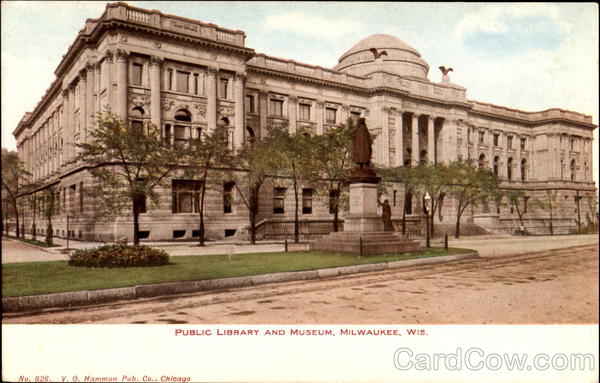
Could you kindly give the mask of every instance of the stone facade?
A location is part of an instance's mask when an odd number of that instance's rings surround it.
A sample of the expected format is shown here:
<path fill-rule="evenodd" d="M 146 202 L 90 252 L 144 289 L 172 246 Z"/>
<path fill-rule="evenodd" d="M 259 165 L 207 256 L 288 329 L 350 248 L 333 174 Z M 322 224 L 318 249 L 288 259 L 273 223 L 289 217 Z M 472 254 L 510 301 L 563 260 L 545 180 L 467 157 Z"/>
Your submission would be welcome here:
<path fill-rule="evenodd" d="M 365 38 L 341 56 L 337 67 L 330 69 L 260 54 L 245 46 L 245 33 L 155 11 L 134 8 L 123 3 L 110 3 L 99 19 L 88 19 L 54 73 L 56 78 L 34 110 L 25 114 L 15 130 L 19 155 L 36 181 L 58 188 L 61 212 L 52 220 L 57 236 L 65 237 L 68 229 L 74 238 L 109 240 L 131 236 L 130 216 L 108 217 L 98 215 L 93 201 L 84 193 L 94 182 L 81 163 L 76 162 L 76 143 L 86 141 L 97 113 L 108 107 L 130 123 L 149 121 L 157 125 L 174 145 L 205 130 L 228 129 L 230 147 L 237 148 L 248 141 L 264 137 L 270 125 L 287 124 L 292 132 L 301 127 L 310 127 L 317 135 L 351 118 L 364 117 L 369 128 L 377 137 L 373 144 L 373 162 L 387 166 L 409 165 L 424 161 L 437 162 L 471 158 L 496 169 L 506 188 L 523 189 L 532 201 L 550 189 L 558 193 L 559 206 L 555 213 L 555 232 L 566 232 L 591 215 L 587 201 L 596 191 L 592 178 L 592 133 L 595 127 L 590 116 L 560 109 L 527 112 L 466 99 L 466 89 L 451 82 L 447 74 L 439 84 L 428 80 L 429 66 L 417 51 L 394 36 L 376 35 Z M 141 215 L 141 229 L 151 239 L 190 238 L 197 227 L 197 216 L 183 204 L 175 207 L 175 195 L 181 191 L 181 202 L 186 198 L 186 184 L 174 179 L 172 190 L 163 190 L 160 206 Z M 221 184 L 208 190 L 207 229 L 211 239 L 243 234 L 248 222 L 245 206 Z M 284 181 L 276 180 L 264 185 L 260 203 L 259 234 L 286 233 L 293 211 L 292 191 Z M 303 234 L 329 232 L 332 218 L 326 196 L 319 199 L 306 184 L 303 194 Z M 493 231 L 512 231 L 517 225 L 517 216 L 509 207 L 474 209 L 464 220 L 477 223 Z M 547 232 L 549 213 L 530 208 L 525 218 L 531 231 Z M 389 194 L 394 220 L 401 216 L 404 200 L 403 185 L 396 185 Z M 451 224 L 454 213 L 453 202 L 448 200 L 435 220 Z M 25 214 L 25 227 L 29 232 L 34 214 L 29 209 Z M 43 216 L 36 217 L 39 230 L 44 231 Z M 411 212 L 419 211 L 416 197 Z"/>

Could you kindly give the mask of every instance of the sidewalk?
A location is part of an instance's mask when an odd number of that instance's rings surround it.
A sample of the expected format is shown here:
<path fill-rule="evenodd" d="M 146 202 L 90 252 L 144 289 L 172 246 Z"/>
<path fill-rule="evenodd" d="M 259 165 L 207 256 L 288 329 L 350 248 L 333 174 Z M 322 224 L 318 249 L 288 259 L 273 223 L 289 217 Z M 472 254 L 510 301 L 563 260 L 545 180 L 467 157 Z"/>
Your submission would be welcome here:
<path fill-rule="evenodd" d="M 494 257 L 512 255 L 598 243 L 598 234 L 586 234 L 584 235 L 529 236 L 490 235 L 466 237 L 456 240 L 449 236 L 449 247 L 467 248 L 476 250 L 481 257 Z M 257 245 L 252 245 L 247 242 L 233 241 L 208 241 L 204 247 L 197 246 L 197 241 L 182 242 L 162 241 L 142 242 L 142 244 L 159 248 L 166 251 L 172 256 L 220 254 L 257 253 L 279 252 L 284 250 L 284 241 L 257 241 Z M 61 246 L 50 248 L 42 248 L 17 242 L 27 248 L 14 250 L 12 245 L 4 251 L 5 247 L 3 243 L 2 263 L 59 260 L 67 260 L 68 256 L 65 251 L 66 240 L 61 238 L 55 238 L 53 242 Z M 88 248 L 103 245 L 99 242 L 92 242 L 69 240 L 69 248 L 74 249 Z M 308 250 L 308 242 L 296 243 L 288 242 L 289 251 Z M 44 238 L 38 236 L 38 240 Z"/>

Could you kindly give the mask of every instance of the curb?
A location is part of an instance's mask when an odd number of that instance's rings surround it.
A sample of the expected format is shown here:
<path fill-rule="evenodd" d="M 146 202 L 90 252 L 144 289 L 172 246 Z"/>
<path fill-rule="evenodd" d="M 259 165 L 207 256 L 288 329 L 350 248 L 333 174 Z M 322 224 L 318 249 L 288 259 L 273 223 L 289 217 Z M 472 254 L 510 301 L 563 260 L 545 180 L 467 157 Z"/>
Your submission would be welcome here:
<path fill-rule="evenodd" d="M 262 284 L 321 279 L 344 275 L 370 272 L 422 265 L 434 264 L 479 257 L 478 252 L 469 252 L 460 254 L 418 259 L 371 264 L 346 266 L 314 270 L 300 271 L 205 280 L 138 285 L 130 287 L 126 287 L 36 295 L 2 298 L 2 308 L 4 312 L 17 312 L 50 308 L 81 306 L 92 304 L 112 302 L 122 300 L 132 300 L 142 298 L 148 298 L 186 293 L 191 293 L 261 285 Z"/>

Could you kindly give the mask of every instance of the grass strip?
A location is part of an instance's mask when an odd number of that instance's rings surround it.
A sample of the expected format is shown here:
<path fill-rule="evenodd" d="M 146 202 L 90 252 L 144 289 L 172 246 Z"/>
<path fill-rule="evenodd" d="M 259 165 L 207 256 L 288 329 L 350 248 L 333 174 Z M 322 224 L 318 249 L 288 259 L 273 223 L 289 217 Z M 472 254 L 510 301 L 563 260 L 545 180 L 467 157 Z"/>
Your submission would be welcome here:
<path fill-rule="evenodd" d="M 445 252 L 443 248 L 432 248 L 413 253 L 362 257 L 347 254 L 306 251 L 220 255 L 182 256 L 171 256 L 169 265 L 150 267 L 113 268 L 94 268 L 69 266 L 66 261 L 30 262 L 2 264 L 2 292 L 4 297 L 42 294 L 84 290 L 91 290 L 131 286 L 143 284 L 200 280 L 319 269 L 353 265 L 377 263 L 465 253 L 473 250 L 452 248 Z"/>

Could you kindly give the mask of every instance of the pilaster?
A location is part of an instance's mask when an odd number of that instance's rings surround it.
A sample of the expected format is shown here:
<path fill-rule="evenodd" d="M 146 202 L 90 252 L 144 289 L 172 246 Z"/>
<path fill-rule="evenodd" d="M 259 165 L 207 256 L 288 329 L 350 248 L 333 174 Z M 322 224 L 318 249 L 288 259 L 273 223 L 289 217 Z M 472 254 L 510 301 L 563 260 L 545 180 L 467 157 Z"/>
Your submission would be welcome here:
<path fill-rule="evenodd" d="M 244 92 L 244 84 L 246 77 L 246 73 L 236 73 L 234 77 L 234 82 L 233 86 L 234 90 L 235 110 L 234 148 L 239 148 L 243 145 L 244 141 L 244 103 L 245 99 Z"/>
<path fill-rule="evenodd" d="M 207 123 L 208 131 L 211 132 L 216 129 L 217 123 L 217 81 L 218 67 L 207 67 Z"/>
<path fill-rule="evenodd" d="M 162 59 L 156 56 L 151 56 L 149 61 L 150 91 L 150 113 L 151 123 L 161 130 L 161 85 L 160 78 Z"/>

